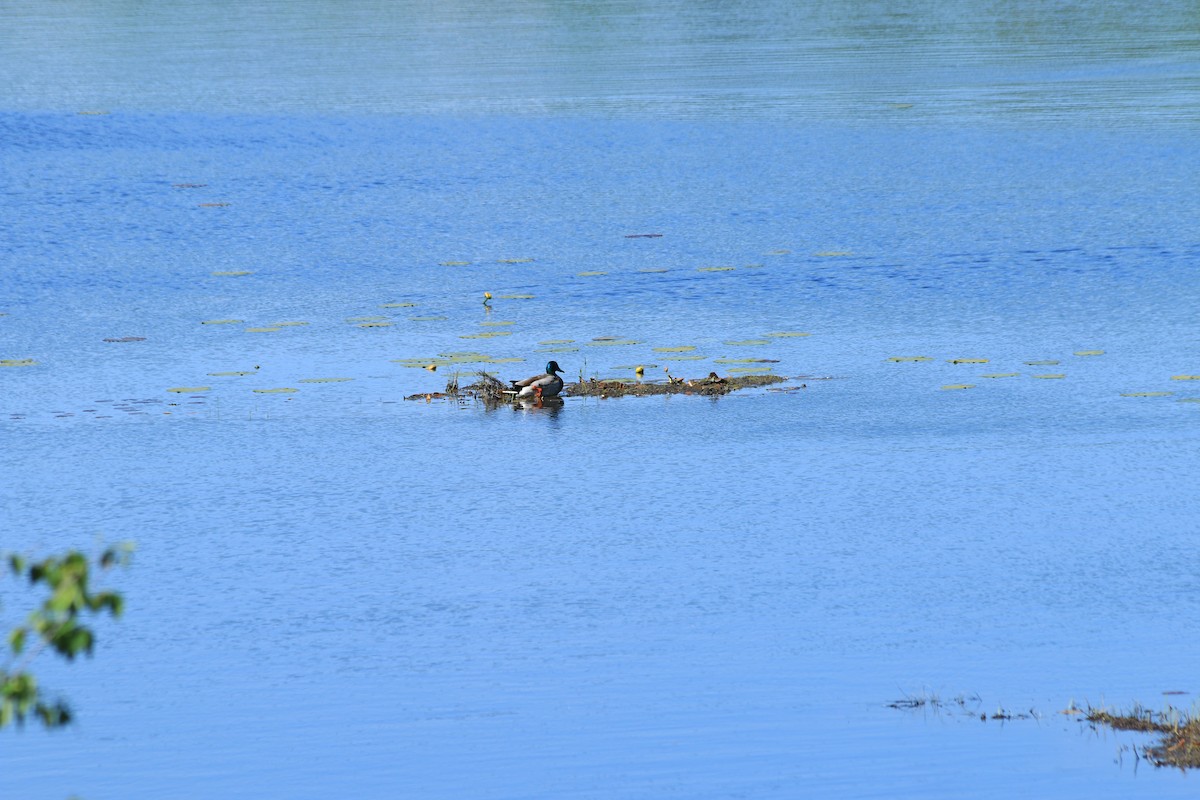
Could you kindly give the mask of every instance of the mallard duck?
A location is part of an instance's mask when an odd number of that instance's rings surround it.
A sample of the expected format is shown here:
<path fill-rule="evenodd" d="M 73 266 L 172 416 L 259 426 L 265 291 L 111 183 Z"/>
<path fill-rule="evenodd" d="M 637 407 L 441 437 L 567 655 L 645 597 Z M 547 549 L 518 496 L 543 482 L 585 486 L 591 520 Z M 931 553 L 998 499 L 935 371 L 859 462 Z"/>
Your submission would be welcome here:
<path fill-rule="evenodd" d="M 513 389 L 517 391 L 517 398 L 524 398 L 535 397 L 539 399 L 558 396 L 563 389 L 564 383 L 561 377 L 557 374 L 563 371 L 555 361 L 551 360 L 546 364 L 546 373 L 533 376 L 519 381 L 515 380 L 511 381 Z"/>

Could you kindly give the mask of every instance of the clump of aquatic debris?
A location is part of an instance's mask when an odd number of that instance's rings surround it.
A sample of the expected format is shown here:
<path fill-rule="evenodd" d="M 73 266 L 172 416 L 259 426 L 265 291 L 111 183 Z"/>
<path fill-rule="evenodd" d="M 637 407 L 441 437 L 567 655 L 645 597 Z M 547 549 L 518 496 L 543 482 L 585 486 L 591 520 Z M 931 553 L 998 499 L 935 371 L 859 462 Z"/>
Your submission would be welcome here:
<path fill-rule="evenodd" d="M 1153 711 L 1137 704 L 1127 711 L 1118 712 L 1107 708 L 1079 707 L 1072 701 L 1067 708 L 1057 713 L 1073 717 L 1097 730 L 1101 727 L 1116 730 L 1158 734 L 1160 738 L 1153 744 L 1136 747 L 1124 746 L 1121 751 L 1132 751 L 1138 759 L 1144 758 L 1156 766 L 1185 769 L 1200 768 L 1200 719 L 1195 710 L 1188 712 L 1169 706 L 1164 711 Z M 951 701 L 945 701 L 936 694 L 926 691 L 886 704 L 890 708 L 907 711 L 930 711 L 936 713 L 955 713 L 977 718 L 981 721 L 1040 720 L 1043 715 L 1034 708 L 1024 712 L 1014 712 L 1001 707 L 991 714 L 981 708 L 982 703 L 977 695 L 956 697 Z M 1169 692 L 1165 694 L 1183 694 L 1183 692 Z"/>
<path fill-rule="evenodd" d="M 1200 718 L 1172 707 L 1158 713 L 1136 705 L 1130 711 L 1115 713 L 1107 709 L 1087 708 L 1083 718 L 1094 727 L 1101 725 L 1117 730 L 1127 730 L 1160 734 L 1159 742 L 1142 748 L 1140 754 L 1157 766 L 1171 766 L 1183 769 L 1200 767 Z"/>
<path fill-rule="evenodd" d="M 753 375 L 721 377 L 714 372 L 705 378 L 691 379 L 670 376 L 666 382 L 635 382 L 591 379 L 570 384 L 563 390 L 571 396 L 616 397 L 684 394 L 703 395 L 724 395 L 741 389 L 761 387 L 784 382 L 786 378 L 780 376 L 763 374 Z"/>
<path fill-rule="evenodd" d="M 761 374 L 740 376 L 718 377 L 715 372 L 704 378 L 691 379 L 669 376 L 666 382 L 635 382 L 592 378 L 565 385 L 563 396 L 612 398 L 629 396 L 682 395 L 720 396 L 742 389 L 764 387 L 785 382 L 787 378 L 781 376 Z M 423 393 L 407 396 L 405 400 L 464 399 L 473 398 L 489 405 L 513 402 L 515 395 L 511 388 L 487 372 L 476 372 L 474 383 L 461 387 L 458 375 L 450 379 L 444 392 Z M 560 402 L 559 398 L 546 398 L 544 402 Z"/>

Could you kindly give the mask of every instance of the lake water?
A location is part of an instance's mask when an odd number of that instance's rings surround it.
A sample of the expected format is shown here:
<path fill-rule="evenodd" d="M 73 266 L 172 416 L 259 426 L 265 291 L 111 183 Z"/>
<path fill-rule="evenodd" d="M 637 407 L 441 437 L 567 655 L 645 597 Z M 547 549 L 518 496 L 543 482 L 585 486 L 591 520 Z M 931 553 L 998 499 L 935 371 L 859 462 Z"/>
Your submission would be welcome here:
<path fill-rule="evenodd" d="M 1200 601 L 1195 488 L 1200 482 L 1200 381 L 1199 329 L 1200 15 L 1190 2 L 1044 9 L 1040 4 L 541 3 L 109 3 L 0 3 L 0 359 L 34 364 L 0 367 L 0 548 L 42 552 L 134 539 L 135 564 L 106 580 L 126 592 L 127 616 L 102 629 L 95 659 L 65 667 L 40 659 L 41 680 L 73 701 L 79 722 L 66 732 L 6 731 L 0 744 L 0 796 L 18 798 L 444 797 L 533 798 L 1195 796 L 1196 776 L 1137 765 L 1127 746 L 1144 738 L 1092 731 L 1058 712 L 1071 703 L 1192 707 L 1200 648 L 1186 628 Z M 480 352 L 503 377 L 525 377 L 555 358 L 570 376 L 663 377 L 768 368 L 803 389 L 702 398 L 567 399 L 561 407 L 501 409 L 402 398 L 441 389 L 457 367 L 420 365 L 459 352 Z M 941 713 L 896 712 L 887 703 L 931 692 L 944 700 Z M 25 595 L 2 584 L 4 623 L 17 623 Z M 981 722 L 1001 708 L 1036 719 Z"/>

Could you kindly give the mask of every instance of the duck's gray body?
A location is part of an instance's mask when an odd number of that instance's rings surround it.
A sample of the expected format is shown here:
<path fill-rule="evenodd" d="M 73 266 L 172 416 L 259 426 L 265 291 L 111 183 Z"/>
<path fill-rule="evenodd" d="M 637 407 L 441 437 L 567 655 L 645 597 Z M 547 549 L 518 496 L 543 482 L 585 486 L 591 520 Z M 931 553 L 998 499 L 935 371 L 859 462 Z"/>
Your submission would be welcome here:
<path fill-rule="evenodd" d="M 556 361 L 551 361 L 547 364 L 545 373 L 517 381 L 512 381 L 513 388 L 517 391 L 517 398 L 527 398 L 539 396 L 543 398 L 556 397 L 560 394 L 564 386 L 563 380 L 557 373 L 562 371 Z"/>

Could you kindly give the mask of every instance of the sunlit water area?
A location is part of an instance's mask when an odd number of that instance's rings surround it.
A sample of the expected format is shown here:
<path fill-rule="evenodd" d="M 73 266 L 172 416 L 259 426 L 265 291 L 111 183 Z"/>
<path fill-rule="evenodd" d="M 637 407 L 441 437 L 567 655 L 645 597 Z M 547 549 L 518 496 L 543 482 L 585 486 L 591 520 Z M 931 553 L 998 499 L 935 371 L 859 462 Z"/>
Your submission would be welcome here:
<path fill-rule="evenodd" d="M 1200 649 L 1187 629 L 1200 597 L 1196 507 L 1200 444 L 1199 21 L 1193 3 L 1047 9 L 1038 4 L 724 4 L 122 3 L 0 5 L 0 549 L 38 554 L 131 539 L 138 547 L 132 566 L 104 577 L 127 596 L 124 618 L 100 624 L 96 657 L 68 665 L 38 659 L 40 680 L 72 701 L 79 721 L 64 733 L 5 729 L 0 742 L 0 798 L 388 798 L 1194 797 L 1198 775 L 1152 768 L 1131 750 L 1147 737 L 1093 730 L 1062 710 L 1078 704 L 1193 708 Z M 482 369 L 513 379 L 540 373 L 551 359 L 573 380 L 772 373 L 788 381 L 721 397 L 566 398 L 565 403 L 493 408 L 431 396 Z M 0 582 L 4 631 L 18 623 L 30 594 Z M 911 713 L 887 707 L 905 696 L 939 700 Z"/>

